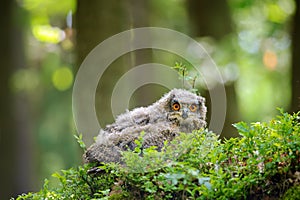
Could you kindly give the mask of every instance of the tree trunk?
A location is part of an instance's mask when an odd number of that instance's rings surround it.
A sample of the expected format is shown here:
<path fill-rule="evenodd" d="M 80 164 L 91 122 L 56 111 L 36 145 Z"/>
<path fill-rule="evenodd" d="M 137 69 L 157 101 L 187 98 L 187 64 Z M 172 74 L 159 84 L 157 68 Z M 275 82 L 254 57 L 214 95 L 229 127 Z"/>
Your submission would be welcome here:
<path fill-rule="evenodd" d="M 149 3 L 151 3 L 147 0 L 142 1 L 138 0 L 130 0 L 125 2 L 127 2 L 127 12 L 130 17 L 130 24 L 131 28 L 146 27 L 150 26 L 149 25 Z M 144 86 L 141 90 L 137 90 L 134 94 L 131 99 L 133 100 L 131 103 L 130 107 L 132 108 L 137 106 L 146 105 L 151 103 L 155 101 L 155 95 L 153 95 L 153 89 L 151 86 L 146 88 Z M 130 53 L 132 64 L 131 68 L 132 67 L 147 63 L 151 63 L 152 61 L 152 50 L 150 49 L 144 49 L 142 50 L 138 50 Z M 153 76 L 153 74 L 141 74 L 141 77 L 137 77 L 137 79 L 143 79 L 143 76 Z M 133 85 L 134 83 L 136 81 L 133 81 Z"/>
<path fill-rule="evenodd" d="M 2 4 L 0 8 L 1 12 L 5 17 L 0 17 L 0 26 L 3 27 L 0 33 L 0 47 L 1 51 L 0 57 L 2 65 L 0 69 L 0 81 L 1 101 L 0 108 L 1 106 L 0 119 L 0 129 L 1 137 L 0 141 L 1 155 L 1 159 L 2 161 L 0 167 L 1 178 L 0 187 L 0 199 L 8 199 L 14 194 L 15 190 L 14 174 L 15 160 L 15 146 L 14 142 L 16 138 L 16 133 L 15 126 L 13 126 L 13 113 L 11 112 L 13 108 L 12 100 L 13 100 L 12 94 L 9 88 L 9 79 L 13 71 L 12 63 L 12 59 L 11 55 L 12 49 L 11 41 L 12 41 L 11 35 L 12 25 L 12 14 L 13 2 L 9 0 L 5 0 Z"/>
<path fill-rule="evenodd" d="M 76 15 L 77 43 L 77 55 L 78 67 L 91 50 L 103 41 L 112 36 L 128 29 L 148 26 L 149 10 L 149 1 L 141 1 L 137 0 L 123 1 L 113 0 L 109 2 L 101 0 L 94 0 L 90 1 L 78 1 L 78 7 Z M 96 108 L 97 114 L 101 127 L 114 121 L 111 109 L 111 95 L 115 85 L 122 75 L 135 66 L 151 62 L 152 60 L 152 49 L 142 49 L 122 55 L 117 59 L 107 68 L 99 81 L 96 96 Z M 138 105 L 143 105 L 154 102 L 156 97 L 154 94 L 158 87 L 152 87 L 145 90 L 140 90 L 132 96 L 132 107 L 136 107 Z M 87 143 L 92 142 L 90 139 L 94 137 L 96 133 L 85 133 L 83 134 L 89 138 Z M 121 86 L 125 89 L 127 84 L 134 84 L 135 80 L 130 80 L 132 81 Z M 151 76 L 151 74 L 145 74 L 135 78 L 139 79 L 143 79 L 142 76 Z"/>
<path fill-rule="evenodd" d="M 210 36 L 216 39 L 222 39 L 226 34 L 231 33 L 232 29 L 231 28 L 231 19 L 229 9 L 227 3 L 227 1 L 221 0 L 187 0 L 187 8 L 191 23 L 192 31 L 196 36 Z"/>
<path fill-rule="evenodd" d="M 296 112 L 300 110 L 300 56 L 299 58 L 300 50 L 300 25 L 299 27 L 300 19 L 300 10 L 299 5 L 300 7 L 300 2 L 299 0 L 295 0 L 296 4 L 296 12 L 294 16 L 294 20 L 292 38 L 292 65 L 292 72 L 291 70 L 292 76 L 292 99 L 290 111 L 292 112 Z"/>
<path fill-rule="evenodd" d="M 1 159 L 2 161 L 0 167 L 1 178 L 0 185 L 0 199 L 7 199 L 18 194 L 32 190 L 32 161 L 30 145 L 30 136 L 28 126 L 28 122 L 27 101 L 22 94 L 14 94 L 12 91 L 11 77 L 18 67 L 24 67 L 25 65 L 22 35 L 22 27 L 20 27 L 19 21 L 16 21 L 16 16 L 22 15 L 21 9 L 17 6 L 15 1 L 6 0 L 2 2 L 0 9 L 3 16 L 6 16 L 0 18 L 0 27 L 2 27 L 0 34 L 0 58 L 1 62 L 0 73 L 0 89 L 1 93 L 0 116 L 0 145 Z"/>
<path fill-rule="evenodd" d="M 228 34 L 232 32 L 230 12 L 226 1 L 221 1 L 217 0 L 213 1 L 209 0 L 187 0 L 187 5 L 188 13 L 190 18 L 192 30 L 192 35 L 198 37 L 209 36 L 215 38 L 216 40 L 220 40 Z M 233 128 L 232 124 L 240 120 L 240 116 L 237 105 L 236 94 L 234 83 L 223 86 L 225 87 L 227 99 L 226 98 L 227 103 L 226 118 L 223 130 L 222 131 L 221 137 L 227 137 L 237 136 L 237 131 Z M 209 108 L 215 105 L 210 105 L 208 100 L 207 102 Z M 209 119 L 211 113 L 208 113 L 208 119 Z M 212 109 L 208 109 L 209 112 Z"/>

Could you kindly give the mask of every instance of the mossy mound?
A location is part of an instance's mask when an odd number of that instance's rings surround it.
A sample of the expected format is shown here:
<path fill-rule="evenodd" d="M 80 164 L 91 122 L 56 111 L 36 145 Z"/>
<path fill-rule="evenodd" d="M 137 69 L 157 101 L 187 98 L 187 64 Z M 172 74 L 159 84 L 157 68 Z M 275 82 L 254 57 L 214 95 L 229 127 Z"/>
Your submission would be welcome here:
<path fill-rule="evenodd" d="M 191 134 L 182 134 L 168 144 L 161 152 L 157 152 L 154 148 L 142 149 L 142 138 L 136 142 L 137 148 L 133 151 L 123 152 L 125 165 L 111 164 L 104 164 L 98 167 L 97 173 L 87 173 L 93 166 L 92 164 L 80 166 L 76 169 L 64 170 L 60 173 L 52 175 L 60 180 L 60 186 L 56 188 L 49 188 L 46 180 L 43 189 L 36 193 L 21 194 L 17 199 L 133 199 L 280 199 L 300 199 L 300 134 L 299 113 L 291 115 L 283 112 L 281 115 L 267 123 L 253 123 L 249 125 L 243 122 L 234 124 L 242 137 L 220 141 L 217 135 L 206 130 L 197 131 Z"/>

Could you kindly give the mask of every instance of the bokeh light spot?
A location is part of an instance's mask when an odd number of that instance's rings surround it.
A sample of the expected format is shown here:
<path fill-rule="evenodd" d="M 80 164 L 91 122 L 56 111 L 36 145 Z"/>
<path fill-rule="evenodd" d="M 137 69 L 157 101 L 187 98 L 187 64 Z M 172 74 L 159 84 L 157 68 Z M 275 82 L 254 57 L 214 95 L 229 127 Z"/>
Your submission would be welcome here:
<path fill-rule="evenodd" d="M 73 80 L 73 74 L 71 70 L 67 67 L 62 67 L 56 70 L 55 70 L 52 76 L 52 81 L 54 86 L 57 90 L 64 91 L 68 89 L 72 86 Z"/>
<path fill-rule="evenodd" d="M 272 51 L 268 50 L 264 52 L 263 58 L 263 62 L 266 67 L 271 70 L 274 70 L 276 67 L 278 62 L 276 53 Z"/>
<path fill-rule="evenodd" d="M 273 22 L 278 23 L 284 23 L 286 20 L 288 16 L 289 15 L 285 12 L 284 11 L 278 4 L 272 3 L 273 4 L 269 4 L 267 8 L 268 8 L 268 19 Z"/>
<path fill-rule="evenodd" d="M 65 34 L 64 31 L 56 27 L 52 27 L 48 25 L 35 25 L 33 28 L 33 34 L 36 39 L 42 42 L 53 43 L 55 44 L 60 42 L 61 41 L 65 38 Z"/>

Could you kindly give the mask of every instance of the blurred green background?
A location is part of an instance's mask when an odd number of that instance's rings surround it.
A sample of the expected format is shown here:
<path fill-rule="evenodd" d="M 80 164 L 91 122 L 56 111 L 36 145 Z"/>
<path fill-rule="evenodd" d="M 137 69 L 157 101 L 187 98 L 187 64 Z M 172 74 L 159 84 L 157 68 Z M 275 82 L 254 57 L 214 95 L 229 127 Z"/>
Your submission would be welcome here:
<path fill-rule="evenodd" d="M 231 124 L 238 121 L 265 121 L 276 115 L 278 106 L 289 112 L 299 111 L 300 102 L 300 32 L 299 0 L 167 0 L 163 1 L 155 0 L 127 0 L 123 1 L 113 0 L 109 1 L 99 0 L 82 1 L 70 0 L 2 0 L 0 24 L 0 66 L 0 92 L 1 96 L 0 127 L 1 168 L 0 173 L 0 199 L 7 199 L 20 193 L 39 190 L 45 178 L 51 178 L 51 174 L 59 170 L 69 168 L 80 164 L 82 152 L 73 135 L 77 135 L 72 114 L 72 86 L 79 66 L 90 51 L 101 42 L 109 37 L 122 31 L 137 27 L 153 26 L 169 28 L 187 34 L 202 44 L 217 64 L 225 82 L 227 99 L 227 115 L 222 137 L 237 136 Z M 96 98 L 96 108 L 101 127 L 113 121 L 110 105 L 110 97 L 115 83 L 126 71 L 139 64 L 155 62 L 173 66 L 176 61 L 185 61 L 169 53 L 157 50 L 144 49 L 121 56 L 107 70 L 99 82 Z M 131 99 L 131 108 L 152 103 L 168 90 L 164 87 L 156 85 L 145 85 L 137 90 Z M 206 88 L 200 83 L 196 86 L 206 98 L 210 110 L 210 98 Z"/>

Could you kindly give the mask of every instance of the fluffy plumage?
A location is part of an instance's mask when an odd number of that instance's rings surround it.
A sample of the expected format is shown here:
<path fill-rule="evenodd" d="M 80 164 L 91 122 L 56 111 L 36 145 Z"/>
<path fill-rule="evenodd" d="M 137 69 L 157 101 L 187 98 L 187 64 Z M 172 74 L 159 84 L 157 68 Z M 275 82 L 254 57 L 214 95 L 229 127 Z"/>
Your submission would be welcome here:
<path fill-rule="evenodd" d="M 85 162 L 120 162 L 121 153 L 119 152 L 129 149 L 133 150 L 136 146 L 134 142 L 144 130 L 143 148 L 147 148 L 151 146 L 157 146 L 158 150 L 162 148 L 166 140 L 170 141 L 180 132 L 184 132 L 188 133 L 206 126 L 206 114 L 207 110 L 205 104 L 205 99 L 202 97 L 183 89 L 173 89 L 162 97 L 160 100 L 147 107 L 136 108 L 123 114 L 119 115 L 114 123 L 101 130 L 94 144 L 90 147 L 88 149 L 83 156 Z"/>

